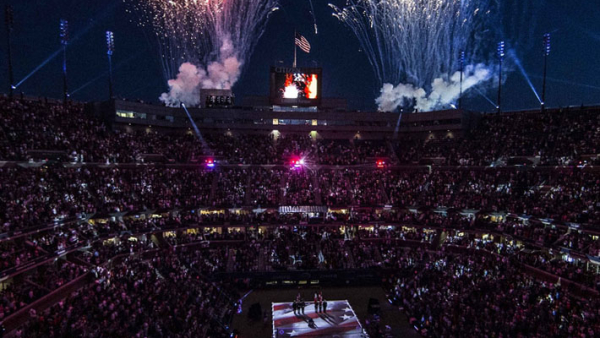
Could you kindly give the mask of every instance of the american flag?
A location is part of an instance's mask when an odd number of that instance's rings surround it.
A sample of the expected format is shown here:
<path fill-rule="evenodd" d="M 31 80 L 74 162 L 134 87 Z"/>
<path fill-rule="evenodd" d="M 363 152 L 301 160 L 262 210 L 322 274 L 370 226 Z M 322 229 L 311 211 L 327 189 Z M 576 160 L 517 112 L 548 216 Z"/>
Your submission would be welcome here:
<path fill-rule="evenodd" d="M 295 44 L 302 50 L 307 53 L 310 53 L 311 46 L 310 45 L 306 38 L 298 33 L 295 33 Z"/>
<path fill-rule="evenodd" d="M 331 337 L 360 338 L 367 337 L 362 328 L 360 323 L 348 301 L 344 300 L 342 301 L 328 301 L 327 314 L 321 313 L 315 313 L 314 302 L 306 302 L 306 306 L 304 315 L 294 314 L 293 310 L 292 303 L 272 303 L 273 319 L 273 338 L 309 337 L 313 338 L 320 337 Z M 309 318 L 313 320 L 312 326 L 308 324 Z"/>

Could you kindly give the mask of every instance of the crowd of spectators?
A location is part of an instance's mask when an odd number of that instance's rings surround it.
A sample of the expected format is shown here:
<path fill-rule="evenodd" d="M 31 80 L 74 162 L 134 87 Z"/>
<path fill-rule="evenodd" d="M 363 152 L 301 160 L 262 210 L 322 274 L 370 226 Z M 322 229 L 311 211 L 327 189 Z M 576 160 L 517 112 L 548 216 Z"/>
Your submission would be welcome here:
<path fill-rule="evenodd" d="M 38 167 L 36 168 L 0 168 L 0 207 L 3 212 L 0 215 L 1 232 L 20 230 L 30 227 L 39 227 L 74 217 L 79 218 L 96 213 L 115 213 L 149 209 L 182 208 L 209 205 L 213 178 L 213 172 L 203 170 L 185 169 L 171 169 L 148 167 L 131 169 L 119 168 L 88 168 Z"/>
<path fill-rule="evenodd" d="M 5 287 L 0 293 L 0 321 L 3 321 L 7 317 L 36 300 L 45 294 L 42 289 L 30 283 L 25 282 L 23 283 L 14 283 Z"/>
<path fill-rule="evenodd" d="M 271 252 L 270 257 L 272 269 L 277 270 L 303 270 L 326 269 L 336 269 L 349 268 L 348 258 L 345 254 L 343 241 L 338 234 L 327 232 L 319 233 L 315 231 L 297 231 L 291 230 L 279 229 L 276 233 L 271 236 L 272 240 L 270 244 Z"/>
<path fill-rule="evenodd" d="M 440 135 L 432 133 L 424 140 L 411 137 L 403 137 L 393 144 L 400 163 L 416 163 L 433 158 L 442 159 L 441 164 L 454 165 L 488 166 L 500 160 L 507 162 L 510 157 L 539 157 L 539 165 L 576 165 L 582 162 L 595 163 L 592 159 L 581 157 L 586 154 L 597 155 L 600 151 L 600 115 L 596 108 L 569 108 L 539 112 L 520 112 L 483 115 L 476 128 L 461 137 L 449 133 Z"/>
<path fill-rule="evenodd" d="M 572 281 L 588 285 L 599 282 L 597 276 L 546 254 L 529 254 L 517 250 L 511 244 L 465 236 L 458 230 L 448 230 L 447 245 L 488 250 L 488 255 L 455 255 L 445 252 L 444 246 L 435 254 L 423 249 L 407 249 L 405 241 L 419 242 L 428 245 L 434 242 L 438 233 L 421 228 L 390 228 L 382 227 L 343 233 L 341 228 L 325 228 L 318 232 L 310 228 L 302 230 L 280 229 L 265 234 L 254 240 L 207 247 L 205 237 L 183 233 L 177 235 L 181 242 L 171 238 L 168 243 L 189 244 L 179 249 L 162 250 L 152 261 L 166 259 L 155 267 L 185 282 L 187 277 L 180 276 L 169 267 L 180 264 L 188 267 L 187 273 L 195 273 L 204 276 L 226 271 L 239 272 L 310 269 L 369 269 L 379 267 L 395 276 L 389 280 L 391 298 L 406 311 L 414 325 L 420 328 L 424 334 L 432 337 L 454 335 L 466 329 L 481 335 L 506 321 L 503 336 L 530 336 L 535 333 L 545 337 L 548 331 L 561 336 L 564 326 L 543 326 L 531 333 L 523 322 L 511 322 L 512 311 L 494 321 L 494 313 L 479 314 L 481 303 L 465 302 L 462 292 L 483 301 L 489 307 L 516 287 L 527 295 L 530 287 L 541 284 L 519 271 L 513 261 L 532 266 Z M 155 249 L 151 241 L 142 239 L 134 241 L 98 241 L 91 248 L 72 257 L 84 263 L 79 265 L 68 261 L 59 261 L 28 275 L 27 282 L 7 288 L 2 294 L 2 307 L 6 316 L 85 272 L 86 264 L 97 266 L 120 254 L 130 257 L 137 252 Z M 74 318 L 70 319 L 66 313 L 70 306 L 85 306 L 87 297 L 82 298 L 78 295 L 66 302 L 69 306 L 60 305 L 52 309 L 49 314 L 36 316 L 21 333 L 26 334 L 40 332 L 51 335 L 48 330 L 64 333 L 68 328 L 56 324 L 54 316 L 66 316 L 65 320 L 81 320 Z M 553 300 L 545 293 L 537 298 L 553 302 L 562 302 L 561 296 L 576 302 L 565 290 Z M 106 277 L 111 280 L 110 284 L 123 282 L 113 278 L 125 269 L 117 264 Z M 125 323 L 117 321 L 105 330 L 134 330 Z M 554 306 L 526 300 L 530 306 L 540 306 L 544 312 Z M 265 269 L 260 271 L 261 255 L 270 258 Z M 569 324 L 576 330 L 589 327 L 577 321 Z M 149 263 L 132 260 L 128 270 Z M 235 234 L 221 238 L 226 241 L 236 240 Z M 102 317 L 86 318 L 91 322 L 109 314 L 97 314 Z M 508 303 L 496 305 L 505 311 Z M 71 327 L 84 330 L 80 323 Z M 191 325 L 190 330 L 200 330 L 198 326 Z M 143 330 L 141 321 L 135 330 Z M 582 316 L 593 322 L 595 317 Z M 45 327 L 51 323 L 59 326 Z M 600 304 L 593 304 L 595 310 Z M 467 316 L 472 319 L 465 322 Z"/>
<path fill-rule="evenodd" d="M 520 271 L 505 258 L 481 255 L 469 256 L 459 256 L 421 251 L 408 251 L 400 258 L 398 272 L 388 280 L 390 298 L 407 313 L 412 324 L 419 329 L 422 335 L 430 337 L 456 337 L 468 332 L 470 336 L 483 337 L 594 337 L 600 323 L 598 316 L 600 305 L 597 298 L 587 299 L 576 298 L 559 285 L 538 281 Z"/>
<path fill-rule="evenodd" d="M 34 269 L 28 271 L 24 275 L 20 276 L 22 280 L 18 283 L 12 283 L 8 285 L 0 291 L 0 322 L 18 310 L 46 295 L 78 277 L 82 276 L 87 271 L 86 267 L 69 261 L 65 259 L 58 259 L 56 261 L 41 265 Z"/>
<path fill-rule="evenodd" d="M 315 205 L 316 203 L 315 189 L 313 177 L 313 173 L 307 170 L 302 170 L 290 170 L 285 185 L 283 192 L 283 198 L 285 202 L 285 205 Z"/>
<path fill-rule="evenodd" d="M 539 165 L 576 164 L 582 160 L 581 155 L 600 153 L 600 123 L 598 111 L 593 108 L 568 108 L 543 112 L 524 112 L 483 115 L 476 128 L 462 136 L 450 133 L 420 139 L 402 136 L 391 144 L 389 140 L 325 140 L 307 135 L 292 134 L 276 136 L 272 134 L 262 135 L 231 134 L 231 130 L 224 134 L 205 133 L 201 141 L 189 130 L 179 134 L 168 134 L 155 131 L 150 128 L 139 131 L 117 132 L 110 131 L 98 118 L 84 113 L 83 105 L 75 103 L 65 107 L 60 103 L 41 100 L 11 100 L 0 97 L 0 108 L 3 112 L 2 117 L 0 160 L 26 160 L 36 157 L 34 151 L 45 150 L 64 151 L 69 159 L 79 162 L 121 163 L 142 161 L 145 154 L 158 154 L 176 162 L 195 162 L 202 156 L 216 156 L 229 163 L 250 164 L 286 164 L 290 157 L 305 157 L 311 163 L 335 165 L 350 165 L 368 163 L 368 159 L 379 158 L 397 159 L 402 163 L 409 164 L 432 158 L 443 159 L 443 164 L 454 165 L 489 165 L 499 160 L 506 160 L 510 157 L 539 157 Z"/>
<path fill-rule="evenodd" d="M 279 169 L 268 169 L 258 168 L 258 169 L 250 171 L 250 181 L 252 184 L 246 189 L 250 195 L 250 204 L 260 207 L 266 207 L 268 206 L 273 207 L 280 204 L 281 192 L 281 181 L 284 174 L 283 170 Z"/>
<path fill-rule="evenodd" d="M 342 169 L 338 170 L 282 170 L 250 169 L 212 171 L 197 169 L 170 169 L 157 167 L 127 168 L 72 168 L 43 166 L 35 168 L 0 168 L 0 200 L 2 233 L 51 225 L 56 222 L 82 218 L 99 213 L 118 213 L 151 210 L 204 207 L 224 207 L 298 205 L 325 205 L 335 207 L 375 207 L 389 204 L 399 208 L 466 209 L 487 212 L 499 212 L 523 214 L 540 218 L 598 226 L 600 207 L 597 197 L 600 192 L 600 178 L 596 173 L 578 170 L 543 171 L 479 170 L 438 170 L 430 172 L 412 171 Z"/>
<path fill-rule="evenodd" d="M 232 315 L 234 304 L 228 294 L 217 284 L 203 280 L 197 272 L 190 272 L 186 259 L 180 260 L 176 254 L 163 253 L 147 261 L 141 261 L 135 258 L 129 258 L 104 272 L 96 282 L 80 290 L 74 295 L 52 307 L 48 313 L 38 314 L 32 313 L 30 323 L 16 331 L 15 337 L 62 337 L 69 336 L 92 337 L 121 336 L 136 337 L 176 337 L 207 336 L 224 337 L 228 331 L 225 326 L 226 318 Z"/>
<path fill-rule="evenodd" d="M 69 160 L 75 162 L 123 163 L 140 161 L 143 154 L 160 154 L 180 162 L 190 161 L 202 155 L 202 144 L 190 132 L 179 135 L 170 135 L 151 131 L 123 132 L 112 132 L 97 118 L 84 112 L 83 105 L 74 103 L 65 107 L 62 103 L 30 100 L 10 100 L 0 96 L 1 117 L 0 140 L 0 160 L 23 160 L 36 159 L 35 151 L 62 151 Z"/>
<path fill-rule="evenodd" d="M 599 303 L 595 300 L 578 300 L 558 285 L 547 285 L 524 274 L 523 265 L 599 291 L 600 276 L 585 256 L 600 257 L 600 174 L 586 167 L 600 151 L 600 114 L 594 109 L 566 109 L 558 111 L 483 115 L 475 129 L 460 136 L 418 138 L 401 135 L 400 140 L 328 140 L 300 134 L 242 135 L 207 133 L 201 141 L 192 133 L 171 134 L 154 131 L 112 131 L 97 118 L 84 113 L 83 105 L 0 98 L 0 161 L 26 161 L 0 165 L 0 275 L 12 278 L 0 292 L 0 320 L 91 270 L 97 281 L 43 314 L 32 313 L 30 323 L 15 333 L 21 337 L 103 336 L 194 336 L 199 332 L 223 337 L 227 330 L 223 324 L 233 308 L 229 291 L 204 277 L 231 272 L 248 273 L 290 270 L 382 269 L 393 276 L 386 281 L 393 300 L 405 310 L 426 336 L 450 337 L 471 331 L 474 336 L 503 337 L 591 336 L 598 331 Z M 374 168 L 376 157 L 397 165 L 431 162 L 452 166 Z M 532 158 L 541 166 L 570 165 L 566 167 L 503 166 L 516 158 Z M 147 154 L 157 154 L 180 166 L 145 163 Z M 197 165 L 204 156 L 214 156 L 223 167 L 210 169 Z M 284 213 L 278 206 L 325 206 L 304 212 Z M 452 255 L 454 248 L 488 251 L 494 255 Z M 62 152 L 62 161 L 43 163 L 36 161 L 54 151 Z M 271 230 L 248 232 L 247 227 L 266 226 Z M 155 252 L 154 258 L 143 260 L 136 254 Z M 301 158 L 305 165 L 295 168 L 289 163 Z M 240 224 L 245 231 L 225 229 Z M 322 224 L 321 230 L 310 226 L 313 222 Z M 123 256 L 123 264 L 110 261 Z"/>
<path fill-rule="evenodd" d="M 28 276 L 27 280 L 47 290 L 55 290 L 78 277 L 84 274 L 88 270 L 85 266 L 77 263 L 71 262 L 66 259 L 57 259 L 56 261 L 39 267 L 34 274 Z"/>
<path fill-rule="evenodd" d="M 169 246 L 186 244 L 179 249 L 167 250 L 176 254 L 179 260 L 203 276 L 221 272 L 260 272 L 284 270 L 326 269 L 324 270 L 381 268 L 389 272 L 408 271 L 407 266 L 420 272 L 419 259 L 425 262 L 438 262 L 430 256 L 416 258 L 414 251 L 405 249 L 408 241 L 424 244 L 421 248 L 432 247 L 440 238 L 440 232 L 420 227 L 370 227 L 357 230 L 350 227 L 325 227 L 319 231 L 310 227 L 286 227 L 260 234 L 253 240 L 241 240 L 240 233 L 204 234 L 189 232 L 177 232 L 175 236 L 165 239 Z M 5 316 L 28 304 L 86 271 L 88 266 L 99 266 L 119 255 L 127 257 L 133 254 L 159 248 L 146 235 L 133 238 L 126 234 L 120 238 L 96 241 L 90 247 L 74 253 L 72 259 L 75 263 L 60 261 L 30 275 L 25 283 L 9 287 L 3 297 Z M 598 289 L 600 285 L 598 275 L 584 269 L 574 262 L 563 261 L 547 253 L 527 253 L 512 246 L 510 237 L 503 242 L 481 240 L 476 237 L 466 236 L 459 230 L 447 230 L 446 245 L 483 249 L 499 255 L 503 262 L 516 261 L 542 270 L 566 279 Z M 439 326 L 432 327 L 434 320 L 427 320 L 418 324 L 432 332 L 439 330 Z M 219 245 L 219 241 L 227 241 L 226 245 Z M 411 315 L 418 319 L 422 315 Z M 404 306 L 411 314 L 409 307 Z M 42 329 L 36 326 L 33 330 Z M 52 330 L 62 330 L 56 327 Z"/>
<path fill-rule="evenodd" d="M 244 213 L 221 212 L 204 214 L 191 210 L 167 212 L 160 217 L 130 217 L 117 220 L 104 221 L 95 219 L 68 223 L 58 227 L 50 227 L 13 240 L 3 241 L 2 264 L 1 273 L 35 260 L 45 259 L 71 251 L 81 246 L 92 245 L 108 251 L 108 255 L 117 253 L 108 249 L 113 247 L 121 252 L 135 252 L 147 247 L 146 242 L 151 248 L 152 242 L 146 237 L 139 237 L 145 233 L 165 231 L 177 231 L 177 236 L 166 236 L 167 243 L 174 245 L 203 241 L 235 240 L 239 241 L 251 239 L 274 241 L 264 233 L 252 233 L 236 231 L 226 232 L 214 232 L 214 227 L 239 224 L 246 226 L 262 224 L 272 227 L 283 224 L 296 225 L 313 223 L 312 219 L 304 218 L 302 213 L 285 214 L 248 211 Z M 500 222 L 491 221 L 486 214 L 463 214 L 459 212 L 426 210 L 397 209 L 384 212 L 376 209 L 364 208 L 356 216 L 352 212 L 335 216 L 334 224 L 344 225 L 346 229 L 344 236 L 334 235 L 335 240 L 357 238 L 361 240 L 412 241 L 433 243 L 436 231 L 423 229 L 445 229 L 455 231 L 467 230 L 499 233 L 508 238 L 538 247 L 560 249 L 561 247 L 577 251 L 582 255 L 597 253 L 595 235 L 572 229 L 565 225 L 557 226 L 536 219 L 511 216 Z M 399 227 L 387 228 L 383 226 L 368 230 L 357 230 L 351 224 L 370 223 L 383 224 L 388 223 L 405 224 L 415 228 L 403 228 Z M 311 258 L 324 259 L 319 257 L 319 250 L 303 244 L 298 246 L 304 250 L 301 255 L 312 252 Z M 354 247 L 355 261 L 364 256 L 368 259 L 372 255 L 359 248 L 358 252 Z M 295 239 L 306 240 L 296 235 L 281 241 L 286 248 Z M 297 254 L 288 248 L 282 260 L 286 264 L 290 261 L 289 257 Z M 201 227 L 198 232 L 178 232 L 190 227 Z M 99 243 L 103 239 L 113 239 L 118 245 Z M 321 224 L 327 225 L 333 222 L 321 219 Z M 143 238 L 132 242 L 132 236 Z M 203 227 L 208 227 L 209 232 L 202 232 Z M 326 249 L 331 245 L 325 246 L 325 240 L 321 249 Z M 337 250 L 339 246 L 333 246 L 332 253 Z M 356 266 L 362 266 L 360 261 L 356 261 Z M 128 242 L 128 247 L 120 244 Z M 326 237 L 331 240 L 332 233 Z M 313 269 L 319 264 L 312 264 Z"/>
<path fill-rule="evenodd" d="M 36 259 L 44 254 L 36 247 L 28 244 L 22 241 L 5 241 L 0 243 L 0 271 L 9 269 L 19 267 L 31 260 Z"/>
<path fill-rule="evenodd" d="M 319 187 L 321 191 L 322 199 L 323 204 L 330 206 L 364 206 L 383 205 L 388 203 L 388 199 L 383 190 L 382 181 L 384 173 L 380 171 L 366 170 L 345 169 L 343 170 L 322 170 L 318 172 L 319 182 Z"/>
<path fill-rule="evenodd" d="M 239 207 L 245 205 L 245 196 L 247 183 L 248 173 L 246 170 L 239 170 L 227 169 L 218 173 L 218 185 L 215 191 L 214 202 L 212 203 L 216 206 L 228 206 Z"/>

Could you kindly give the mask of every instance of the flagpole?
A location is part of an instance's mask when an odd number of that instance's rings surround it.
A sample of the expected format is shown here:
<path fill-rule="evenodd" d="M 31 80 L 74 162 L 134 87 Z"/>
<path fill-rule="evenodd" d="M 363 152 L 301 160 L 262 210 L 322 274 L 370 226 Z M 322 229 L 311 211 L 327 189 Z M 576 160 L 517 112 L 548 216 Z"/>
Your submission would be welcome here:
<path fill-rule="evenodd" d="M 295 29 L 294 38 L 294 57 L 293 68 L 296 68 L 297 60 L 297 45 L 295 41 L 296 37 L 296 31 Z"/>

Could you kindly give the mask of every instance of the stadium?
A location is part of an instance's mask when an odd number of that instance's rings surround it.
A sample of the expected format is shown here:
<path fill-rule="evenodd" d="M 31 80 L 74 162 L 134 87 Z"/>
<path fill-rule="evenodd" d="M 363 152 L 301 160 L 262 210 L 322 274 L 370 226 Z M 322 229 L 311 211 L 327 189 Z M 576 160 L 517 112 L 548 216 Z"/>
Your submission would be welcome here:
<path fill-rule="evenodd" d="M 509 45 L 520 37 L 492 42 L 489 63 L 480 51 L 461 51 L 453 44 L 470 43 L 498 9 L 479 1 L 340 1 L 327 5 L 307 0 L 300 5 L 281 0 L 129 1 L 100 5 L 89 32 L 72 28 L 74 20 L 48 20 L 56 36 L 54 55 L 33 46 L 47 61 L 31 66 L 23 40 L 46 34 L 38 28 L 28 32 L 26 22 L 40 17 L 14 0 L 4 6 L 6 45 L 0 101 L 0 337 L 440 337 L 598 337 L 600 324 L 600 105 L 580 103 L 594 85 L 581 83 L 565 89 L 547 71 L 572 66 L 551 62 L 550 41 L 554 26 L 541 23 L 534 50 L 544 71 L 539 93 L 531 80 L 528 65 Z M 334 64 L 307 61 L 319 46 L 336 41 L 362 49 L 361 58 L 379 92 L 364 103 L 360 91 L 339 93 L 350 80 L 363 83 L 360 69 L 345 78 L 337 75 Z M 119 56 L 119 36 L 141 34 L 135 30 L 110 30 L 114 27 L 139 27 L 158 36 L 158 41 L 139 41 L 122 49 L 149 45 L 160 53 L 130 56 L 143 68 L 152 63 L 166 78 L 152 74 L 133 79 L 136 66 L 112 66 Z M 402 40 L 404 30 L 387 31 L 398 14 L 415 21 L 411 37 L 452 36 L 452 57 L 443 49 L 425 48 L 411 56 Z M 270 51 L 258 42 L 278 30 L 290 30 L 286 63 L 252 59 L 252 53 L 277 53 L 278 43 Z M 77 37 L 101 31 L 103 63 L 92 66 L 78 62 L 93 55 Z M 303 31 L 281 23 L 297 13 L 298 6 L 307 7 Z M 86 12 L 61 0 L 48 16 Z M 163 86 L 144 90 L 153 100 L 132 95 L 151 77 Z M 433 26 L 417 7 L 438 13 L 442 19 Z M 404 52 L 400 55 L 379 34 L 387 34 Z M 332 25 L 348 34 L 342 38 L 338 31 L 326 40 Z M 440 73 L 429 73 L 431 61 L 439 65 Z M 373 25 L 357 25 L 365 14 Z M 463 26 L 441 24 L 459 18 Z M 232 19 L 242 9 L 252 15 Z"/>

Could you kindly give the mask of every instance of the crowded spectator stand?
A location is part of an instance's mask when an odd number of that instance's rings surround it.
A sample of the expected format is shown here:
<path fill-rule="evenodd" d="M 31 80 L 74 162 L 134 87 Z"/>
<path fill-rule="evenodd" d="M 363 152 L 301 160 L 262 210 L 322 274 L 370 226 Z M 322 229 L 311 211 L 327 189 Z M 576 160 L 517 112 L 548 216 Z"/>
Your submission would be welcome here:
<path fill-rule="evenodd" d="M 112 132 L 97 118 L 84 113 L 82 105 L 2 98 L 2 146 L 0 150 L 0 321 L 14 336 L 37 337 L 125 335 L 184 336 L 199 332 L 206 336 L 225 336 L 241 290 L 256 287 L 269 287 L 266 280 L 277 281 L 272 287 L 283 287 L 289 276 L 305 274 L 328 283 L 336 279 L 383 285 L 392 301 L 421 333 L 432 337 L 457 335 L 467 331 L 477 336 L 570 336 L 593 337 L 598 328 L 600 175 L 596 165 L 600 127 L 598 109 L 583 109 L 484 116 L 472 134 L 459 139 L 395 140 L 315 140 L 303 135 L 285 135 L 276 140 L 266 135 L 205 135 L 211 154 L 190 134 Z M 214 167 L 203 166 L 198 158 L 218 158 Z M 156 163 L 143 154 L 159 154 L 169 160 Z M 289 158 L 304 158 L 305 166 L 289 165 Z M 368 156 L 387 158 L 382 167 Z M 365 329 L 377 332 L 376 318 Z M 177 297 L 166 296 L 170 289 L 177 289 Z M 437 165 L 428 164 L 432 158 L 441 159 Z M 483 291 L 497 290 L 495 297 Z"/>

